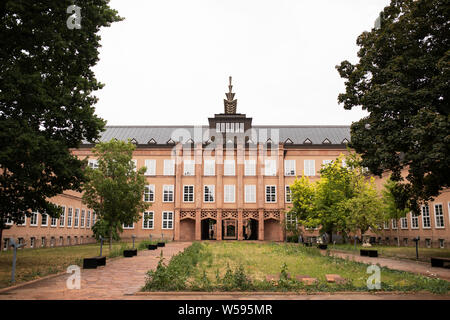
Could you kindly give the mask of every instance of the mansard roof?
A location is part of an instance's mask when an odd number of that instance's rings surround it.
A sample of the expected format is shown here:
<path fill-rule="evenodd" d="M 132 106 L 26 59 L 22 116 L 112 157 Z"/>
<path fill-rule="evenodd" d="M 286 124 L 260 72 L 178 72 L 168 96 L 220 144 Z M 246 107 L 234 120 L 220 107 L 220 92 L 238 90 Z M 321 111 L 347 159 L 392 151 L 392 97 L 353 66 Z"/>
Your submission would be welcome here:
<path fill-rule="evenodd" d="M 101 135 L 100 141 L 108 141 L 112 139 L 123 140 L 134 139 L 139 145 L 148 144 L 149 140 L 153 139 L 157 145 L 167 145 L 167 142 L 171 140 L 178 142 L 187 143 L 191 139 L 196 143 L 200 142 L 204 143 L 217 134 L 215 130 L 211 130 L 209 135 L 205 132 L 210 128 L 207 126 L 200 126 L 196 127 L 192 126 L 106 126 L 106 130 Z M 325 126 L 321 125 L 299 126 L 252 126 L 259 137 L 261 131 L 267 134 L 261 134 L 261 140 L 264 136 L 264 143 L 270 138 L 274 143 L 278 141 L 283 143 L 288 140 L 293 141 L 288 145 L 303 145 L 305 140 L 309 139 L 312 145 L 323 145 L 323 141 L 328 139 L 331 145 L 342 145 L 350 140 L 350 126 L 329 125 Z M 278 138 L 275 132 L 278 128 Z"/>

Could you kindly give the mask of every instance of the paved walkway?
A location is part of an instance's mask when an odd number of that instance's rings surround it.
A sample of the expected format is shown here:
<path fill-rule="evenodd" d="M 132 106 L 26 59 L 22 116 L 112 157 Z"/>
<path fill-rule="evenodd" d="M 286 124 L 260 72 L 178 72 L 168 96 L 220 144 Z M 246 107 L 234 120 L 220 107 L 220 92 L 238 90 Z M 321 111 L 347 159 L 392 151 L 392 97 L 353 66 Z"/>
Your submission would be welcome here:
<path fill-rule="evenodd" d="M 67 289 L 66 281 L 71 274 L 65 274 L 47 279 L 40 280 L 23 286 L 0 293 L 0 300 L 24 299 L 53 300 L 68 299 L 72 300 L 83 299 L 121 299 L 138 291 L 145 284 L 146 272 L 151 269 L 155 269 L 158 263 L 161 250 L 167 262 L 174 255 L 183 250 L 191 244 L 190 242 L 169 242 L 165 247 L 154 250 L 145 250 L 139 251 L 137 256 L 130 258 L 120 258 L 111 260 L 107 260 L 106 266 L 95 269 L 81 269 L 81 287 L 79 290 L 75 289 Z"/>
<path fill-rule="evenodd" d="M 370 264 L 379 264 L 380 266 L 387 267 L 391 269 L 401 270 L 423 275 L 430 277 L 443 279 L 449 281 L 450 281 L 450 269 L 444 268 L 431 267 L 431 263 L 427 263 L 419 261 L 409 260 L 400 260 L 389 258 L 377 257 L 373 257 L 359 256 L 358 254 L 346 252 L 338 251 L 331 251 L 331 255 L 342 258 Z M 325 254 L 325 251 L 322 252 Z"/>

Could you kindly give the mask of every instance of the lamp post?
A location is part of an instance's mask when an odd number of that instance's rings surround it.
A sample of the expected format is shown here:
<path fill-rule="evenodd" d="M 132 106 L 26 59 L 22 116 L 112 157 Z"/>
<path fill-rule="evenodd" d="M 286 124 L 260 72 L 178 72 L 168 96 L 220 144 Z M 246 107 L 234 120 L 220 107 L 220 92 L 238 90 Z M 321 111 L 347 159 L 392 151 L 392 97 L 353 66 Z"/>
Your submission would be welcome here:
<path fill-rule="evenodd" d="M 419 258 L 418 249 L 418 245 L 420 238 L 419 236 L 416 237 L 412 240 L 415 241 L 416 247 L 416 260 L 420 259 Z"/>
<path fill-rule="evenodd" d="M 133 246 L 132 249 L 136 248 L 135 247 L 135 241 L 136 235 L 132 235 Z"/>
<path fill-rule="evenodd" d="M 13 261 L 12 268 L 11 283 L 13 284 L 15 281 L 16 260 L 17 249 L 24 246 L 24 244 L 19 244 L 15 242 L 14 238 L 10 238 L 9 241 L 9 245 L 13 247 Z"/>
<path fill-rule="evenodd" d="M 102 236 L 99 236 L 100 242 L 100 256 L 99 254 L 100 258 L 102 256 L 102 252 L 103 238 Z"/>
<path fill-rule="evenodd" d="M 355 252 L 357 250 L 356 245 L 357 240 L 358 238 L 356 234 L 354 237 L 354 244 Z"/>

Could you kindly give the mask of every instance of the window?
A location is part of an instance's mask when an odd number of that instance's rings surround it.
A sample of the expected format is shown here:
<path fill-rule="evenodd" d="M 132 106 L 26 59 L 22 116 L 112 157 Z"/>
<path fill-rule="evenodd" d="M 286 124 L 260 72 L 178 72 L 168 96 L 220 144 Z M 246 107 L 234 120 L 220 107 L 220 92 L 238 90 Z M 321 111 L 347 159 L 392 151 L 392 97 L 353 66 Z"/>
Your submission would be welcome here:
<path fill-rule="evenodd" d="M 323 165 L 325 166 L 332 163 L 334 161 L 332 160 L 323 160 Z"/>
<path fill-rule="evenodd" d="M 435 204 L 434 207 L 435 214 L 435 218 L 436 228 L 444 228 L 444 221 L 443 208 L 442 204 Z"/>
<path fill-rule="evenodd" d="M 418 214 L 416 214 L 412 212 L 411 215 L 411 228 L 414 229 L 418 229 L 419 227 Z"/>
<path fill-rule="evenodd" d="M 304 160 L 304 175 L 307 176 L 315 176 L 315 160 Z"/>
<path fill-rule="evenodd" d="M 184 185 L 183 190 L 183 202 L 194 202 L 194 186 L 192 185 Z"/>
<path fill-rule="evenodd" d="M 55 237 L 52 236 L 50 240 L 50 245 L 51 247 L 55 246 Z"/>
<path fill-rule="evenodd" d="M 57 225 L 57 218 L 52 217 L 51 220 L 51 227 L 56 227 Z"/>
<path fill-rule="evenodd" d="M 429 211 L 429 207 L 428 205 L 424 205 L 423 207 L 422 205 L 422 218 L 423 228 L 430 228 L 431 226 L 430 215 Z"/>
<path fill-rule="evenodd" d="M 59 218 L 59 225 L 60 227 L 64 227 L 65 223 L 65 214 L 66 208 L 65 206 L 61 206 L 62 211 Z"/>
<path fill-rule="evenodd" d="M 145 164 L 146 170 L 145 175 L 151 176 L 155 176 L 156 174 L 156 160 L 152 159 L 147 159 L 145 160 Z"/>
<path fill-rule="evenodd" d="M 195 174 L 195 161 L 193 160 L 184 160 L 184 175 L 187 176 L 194 176 Z"/>
<path fill-rule="evenodd" d="M 154 202 L 155 190 L 155 185 L 146 185 L 144 188 L 144 201 L 147 202 Z"/>
<path fill-rule="evenodd" d="M 384 229 L 389 229 L 389 223 L 390 222 L 386 221 L 384 223 Z"/>
<path fill-rule="evenodd" d="M 86 223 L 86 227 L 89 228 L 90 228 L 91 216 L 91 212 L 89 209 L 87 212 Z"/>
<path fill-rule="evenodd" d="M 72 208 L 68 208 L 67 226 L 68 227 L 72 227 L 72 216 L 73 210 Z"/>
<path fill-rule="evenodd" d="M 406 246 L 408 245 L 408 238 L 403 238 L 403 245 Z"/>
<path fill-rule="evenodd" d="M 133 165 L 133 169 L 136 173 L 137 169 L 137 160 L 136 159 L 132 159 L 131 162 L 133 162 L 134 166 Z"/>
<path fill-rule="evenodd" d="M 245 176 L 255 176 L 256 174 L 256 160 L 245 160 L 244 163 L 244 172 Z"/>
<path fill-rule="evenodd" d="M 123 225 L 123 229 L 134 229 L 134 223 L 128 224 L 124 223 Z"/>
<path fill-rule="evenodd" d="M 164 161 L 164 175 L 173 176 L 175 173 L 175 161 L 172 159 L 167 159 L 165 160 Z"/>
<path fill-rule="evenodd" d="M 19 237 L 18 239 L 18 243 L 19 245 L 23 245 L 24 243 L 24 238 L 23 237 Z M 22 246 L 21 249 L 25 247 L 23 246 Z"/>
<path fill-rule="evenodd" d="M 59 242 L 60 246 L 63 246 L 64 244 L 64 240 L 63 236 L 60 236 L 59 238 Z"/>
<path fill-rule="evenodd" d="M 267 187 L 266 185 L 266 203 L 275 203 L 276 201 L 276 186 L 272 186 L 268 185 Z"/>
<path fill-rule="evenodd" d="M 245 202 L 248 203 L 256 203 L 256 185 L 245 185 Z"/>
<path fill-rule="evenodd" d="M 267 176 L 275 176 L 276 174 L 276 160 L 265 160 L 265 171 L 264 175 Z"/>
<path fill-rule="evenodd" d="M 46 245 L 46 238 L 45 237 L 41 237 L 41 247 L 45 247 Z"/>
<path fill-rule="evenodd" d="M 204 202 L 214 202 L 214 185 L 205 185 L 204 188 Z"/>
<path fill-rule="evenodd" d="M 26 224 L 27 218 L 25 214 L 24 214 L 17 223 L 18 226 L 26 226 Z"/>
<path fill-rule="evenodd" d="M 392 219 L 392 229 L 395 229 L 393 230 L 397 229 L 397 220 L 396 219 Z"/>
<path fill-rule="evenodd" d="M 154 227 L 154 212 L 150 211 L 147 211 L 143 213 L 143 224 L 142 228 L 145 229 L 153 229 Z"/>
<path fill-rule="evenodd" d="M 431 239 L 425 239 L 426 247 L 429 248 L 431 247 Z"/>
<path fill-rule="evenodd" d="M 405 217 L 403 217 L 400 219 L 401 223 L 401 229 L 407 229 L 408 227 L 407 218 Z"/>
<path fill-rule="evenodd" d="M 67 236 L 67 244 L 70 245 L 71 245 L 71 237 L 69 236 Z"/>
<path fill-rule="evenodd" d="M 174 200 L 174 186 L 172 185 L 164 185 L 163 188 L 163 202 L 173 202 Z"/>
<path fill-rule="evenodd" d="M 13 223 L 12 219 L 10 218 L 12 217 L 7 216 L 5 219 L 5 225 L 12 225 Z"/>
<path fill-rule="evenodd" d="M 92 225 L 95 225 L 96 219 L 96 214 L 93 210 L 92 217 Z"/>
<path fill-rule="evenodd" d="M 35 242 L 36 238 L 35 237 L 31 237 L 30 240 L 30 248 L 34 248 L 35 246 L 36 240 Z"/>
<path fill-rule="evenodd" d="M 85 209 L 81 210 L 80 227 L 84 227 L 85 221 L 85 210 L 83 210 Z"/>
<path fill-rule="evenodd" d="M 235 174 L 235 161 L 233 160 L 224 160 L 224 175 L 227 176 L 234 176 Z"/>
<path fill-rule="evenodd" d="M 79 209 L 75 209 L 74 223 L 74 227 L 78 227 L 79 223 L 79 211 L 80 211 Z"/>
<path fill-rule="evenodd" d="M 173 212 L 169 211 L 164 211 L 163 214 L 162 225 L 162 229 L 173 229 Z"/>
<path fill-rule="evenodd" d="M 48 215 L 44 213 L 42 214 L 41 215 L 41 226 L 47 226 L 48 224 Z"/>
<path fill-rule="evenodd" d="M 36 212 L 32 212 L 31 216 L 30 217 L 30 226 L 37 226 L 38 224 L 38 213 Z"/>
<path fill-rule="evenodd" d="M 205 160 L 204 163 L 204 175 L 207 176 L 214 176 L 215 174 L 215 160 Z"/>
<path fill-rule="evenodd" d="M 224 202 L 227 203 L 234 203 L 235 201 L 235 185 L 224 185 Z"/>
<path fill-rule="evenodd" d="M 285 188 L 285 201 L 286 203 L 290 203 L 292 202 L 292 198 L 290 186 L 288 185 L 286 185 Z"/>
<path fill-rule="evenodd" d="M 439 247 L 443 249 L 444 247 L 445 249 L 445 240 L 443 239 L 439 239 Z"/>
<path fill-rule="evenodd" d="M 98 169 L 99 167 L 98 162 L 99 161 L 95 159 L 91 159 L 89 160 L 88 161 L 88 166 L 93 169 Z"/>
<path fill-rule="evenodd" d="M 3 241 L 3 249 L 4 251 L 8 250 L 9 244 L 9 240 L 8 238 L 4 238 Z"/>
<path fill-rule="evenodd" d="M 297 227 L 298 224 L 297 219 L 294 214 L 286 213 L 286 227 Z"/>
<path fill-rule="evenodd" d="M 285 176 L 295 176 L 296 174 L 296 161 L 294 160 L 285 160 L 284 163 Z"/>

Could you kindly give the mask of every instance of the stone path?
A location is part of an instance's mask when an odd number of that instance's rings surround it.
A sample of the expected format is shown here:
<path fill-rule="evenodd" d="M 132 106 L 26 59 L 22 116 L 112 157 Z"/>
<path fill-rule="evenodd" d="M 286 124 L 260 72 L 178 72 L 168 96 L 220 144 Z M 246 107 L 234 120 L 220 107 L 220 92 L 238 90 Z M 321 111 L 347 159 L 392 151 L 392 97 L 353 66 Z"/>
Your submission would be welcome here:
<path fill-rule="evenodd" d="M 370 264 L 379 264 L 380 266 L 387 267 L 391 269 L 406 271 L 427 276 L 435 278 L 438 278 L 450 281 L 450 269 L 444 268 L 431 267 L 431 263 L 427 263 L 419 261 L 409 260 L 399 260 L 390 258 L 374 257 L 359 256 L 358 254 L 346 252 L 338 251 L 331 251 L 330 253 L 334 256 L 342 258 Z M 325 251 L 322 251 L 322 254 L 325 254 Z"/>
<path fill-rule="evenodd" d="M 138 291 L 145 284 L 146 272 L 151 269 L 155 269 L 158 263 L 161 250 L 167 262 L 174 255 L 182 251 L 192 243 L 189 242 L 169 242 L 165 247 L 154 250 L 143 250 L 139 251 L 137 256 L 129 258 L 120 258 L 111 260 L 107 260 L 106 266 L 99 267 L 96 269 L 81 269 L 81 289 L 67 289 L 66 281 L 71 274 L 65 274 L 47 279 L 31 283 L 24 286 L 9 290 L 0 292 L 0 300 L 25 299 L 37 299 L 42 300 L 49 299 L 53 300 L 68 299 L 72 300 L 85 299 L 121 299 Z"/>

